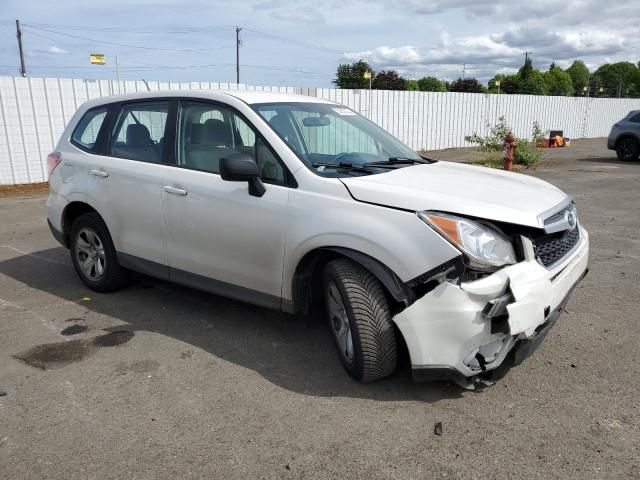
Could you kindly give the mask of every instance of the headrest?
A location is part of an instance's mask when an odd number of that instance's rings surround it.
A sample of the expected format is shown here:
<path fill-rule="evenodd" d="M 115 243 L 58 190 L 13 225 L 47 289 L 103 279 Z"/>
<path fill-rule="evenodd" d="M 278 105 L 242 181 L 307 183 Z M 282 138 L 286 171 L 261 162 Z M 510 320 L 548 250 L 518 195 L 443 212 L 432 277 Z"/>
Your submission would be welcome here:
<path fill-rule="evenodd" d="M 150 133 L 148 129 L 145 125 L 139 124 L 131 124 L 127 126 L 126 135 L 126 145 L 130 147 L 138 147 L 147 146 L 151 145 L 151 140 Z"/>
<path fill-rule="evenodd" d="M 222 120 L 216 119 L 209 119 L 205 121 L 202 134 L 201 143 L 207 145 L 232 145 L 231 132 L 227 125 Z"/>
<path fill-rule="evenodd" d="M 282 114 L 277 114 L 268 121 L 271 127 L 281 136 L 287 140 L 294 137 L 291 124 L 286 116 Z"/>

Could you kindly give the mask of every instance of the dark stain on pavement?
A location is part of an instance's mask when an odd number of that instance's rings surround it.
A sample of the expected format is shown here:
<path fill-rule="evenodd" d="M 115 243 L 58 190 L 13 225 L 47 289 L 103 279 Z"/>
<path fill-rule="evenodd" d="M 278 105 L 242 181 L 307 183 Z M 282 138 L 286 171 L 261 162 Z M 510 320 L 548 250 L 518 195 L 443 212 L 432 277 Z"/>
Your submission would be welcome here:
<path fill-rule="evenodd" d="M 101 347 L 112 347 L 124 344 L 133 338 L 135 332 L 124 330 L 109 333 L 95 337 L 91 339 L 81 339 L 38 345 L 14 356 L 16 359 L 20 360 L 33 367 L 38 368 L 43 370 L 53 368 L 58 368 L 84 359 L 92 355 Z"/>
<path fill-rule="evenodd" d="M 135 332 L 127 330 L 123 330 L 119 331 L 116 331 L 103 335 L 94 338 L 93 341 L 94 344 L 99 347 L 112 347 L 124 344 L 133 338 Z"/>
<path fill-rule="evenodd" d="M 73 340 L 68 341 L 44 344 L 33 347 L 15 356 L 14 357 L 32 366 L 43 370 L 49 368 L 55 368 L 79 361 L 94 353 L 95 347 L 92 343 L 85 340 Z"/>
<path fill-rule="evenodd" d="M 63 335 L 67 336 L 74 335 L 81 333 L 82 333 L 88 330 L 88 327 L 84 325 L 74 324 L 68 327 L 64 328 L 60 333 Z"/>

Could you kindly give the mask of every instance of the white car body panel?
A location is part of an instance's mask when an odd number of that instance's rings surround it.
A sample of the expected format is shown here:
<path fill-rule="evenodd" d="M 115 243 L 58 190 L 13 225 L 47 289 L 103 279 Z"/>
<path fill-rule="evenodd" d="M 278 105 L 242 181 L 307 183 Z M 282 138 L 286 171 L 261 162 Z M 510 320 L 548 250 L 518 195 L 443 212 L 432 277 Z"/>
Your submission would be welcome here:
<path fill-rule="evenodd" d="M 160 264 L 167 263 L 162 207 L 161 183 L 164 172 L 168 167 L 163 165 L 134 161 L 118 158 L 95 155 L 87 155 L 87 202 L 99 212 L 108 227 L 117 251 L 148 260 Z M 105 172 L 107 177 L 97 175 L 93 172 Z"/>
<path fill-rule="evenodd" d="M 269 184 L 264 197 L 248 196 L 246 182 L 235 182 L 223 181 L 219 175 L 175 167 L 167 167 L 162 185 L 186 190 L 186 195 L 176 195 L 163 190 L 162 195 L 166 233 L 168 266 L 280 298 L 282 285 L 282 270 L 287 220 L 287 205 L 290 188 Z"/>
<path fill-rule="evenodd" d="M 231 91 L 182 91 L 138 93 L 93 100 L 82 105 L 65 130 L 55 150 L 62 152 L 62 160 L 51 176 L 47 215 L 53 231 L 64 232 L 63 211 L 72 202 L 83 202 L 94 208 L 104 219 L 119 254 L 133 256 L 174 270 L 175 279 L 195 286 L 207 279 L 258 294 L 252 302 L 278 307 L 293 303 L 294 274 L 303 257 L 316 249 L 336 247 L 355 251 L 373 258 L 406 283 L 454 259 L 463 257 L 461 252 L 417 216 L 418 211 L 435 210 L 540 229 L 545 218 L 570 198 L 552 185 L 529 176 L 446 162 L 412 166 L 374 175 L 346 178 L 326 178 L 312 172 L 249 104 L 279 102 L 334 103 L 312 97 L 235 90 Z M 473 361 L 478 351 L 487 359 L 486 370 L 496 368 L 520 339 L 531 338 L 546 319 L 545 308 L 555 310 L 587 270 L 589 238 L 582 226 L 579 245 L 557 265 L 546 269 L 531 257 L 475 281 L 464 282 L 440 279 L 440 284 L 393 317 L 406 342 L 414 368 L 447 367 L 469 377 L 478 375 L 480 366 Z M 181 97 L 215 101 L 234 107 L 259 131 L 296 179 L 296 188 L 267 184 L 264 197 L 249 196 L 246 182 L 226 182 L 217 174 L 92 154 L 82 151 L 69 141 L 78 120 L 91 108 L 110 102 L 159 98 Z M 508 305 L 510 334 L 491 333 L 491 324 L 481 317 L 486 304 L 509 291 L 515 299 Z M 92 175 L 92 170 L 109 173 L 107 177 Z M 187 195 L 173 195 L 171 188 L 185 191 Z M 188 273 L 195 279 L 184 280 Z M 227 295 L 239 297 L 233 290 Z"/>
<path fill-rule="evenodd" d="M 555 207 L 568 197 L 565 193 L 548 183 L 531 176 L 476 166 L 440 161 L 432 164 L 414 166 L 395 170 L 385 174 L 342 179 L 356 199 L 363 201 L 417 211 L 430 210 L 453 212 L 464 215 L 541 228 L 539 214 Z"/>

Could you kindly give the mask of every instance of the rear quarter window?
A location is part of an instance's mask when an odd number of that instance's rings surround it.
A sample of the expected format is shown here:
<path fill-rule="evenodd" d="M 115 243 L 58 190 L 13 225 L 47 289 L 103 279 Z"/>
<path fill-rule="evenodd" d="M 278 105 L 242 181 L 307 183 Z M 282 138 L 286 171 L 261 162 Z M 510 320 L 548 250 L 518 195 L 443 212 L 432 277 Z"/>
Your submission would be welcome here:
<path fill-rule="evenodd" d="M 71 139 L 72 143 L 84 150 L 95 152 L 97 149 L 97 142 L 99 133 L 107 114 L 107 107 L 99 107 L 90 110 L 81 118 L 73 132 Z"/>

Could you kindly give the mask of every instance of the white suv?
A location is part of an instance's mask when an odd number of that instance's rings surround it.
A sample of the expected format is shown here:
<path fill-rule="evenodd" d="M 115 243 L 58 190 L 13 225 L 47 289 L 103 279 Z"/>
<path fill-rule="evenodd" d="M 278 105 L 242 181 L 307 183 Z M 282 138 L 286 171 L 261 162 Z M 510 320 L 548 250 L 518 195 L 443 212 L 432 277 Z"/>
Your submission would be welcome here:
<path fill-rule="evenodd" d="M 423 158 L 376 125 L 345 106 L 310 97 L 247 91 L 172 91 L 115 96 L 87 102 L 76 113 L 49 159 L 48 223 L 55 237 L 69 250 L 77 273 L 89 288 L 105 293 L 123 285 L 131 270 L 293 314 L 308 314 L 314 305 L 323 303 L 342 363 L 351 376 L 363 382 L 388 377 L 395 370 L 401 342 L 406 343 L 415 379 L 452 379 L 468 389 L 508 359 L 517 364 L 541 342 L 567 302 L 570 292 L 587 272 L 589 235 L 578 223 L 574 203 L 563 191 L 533 177 Z"/>

